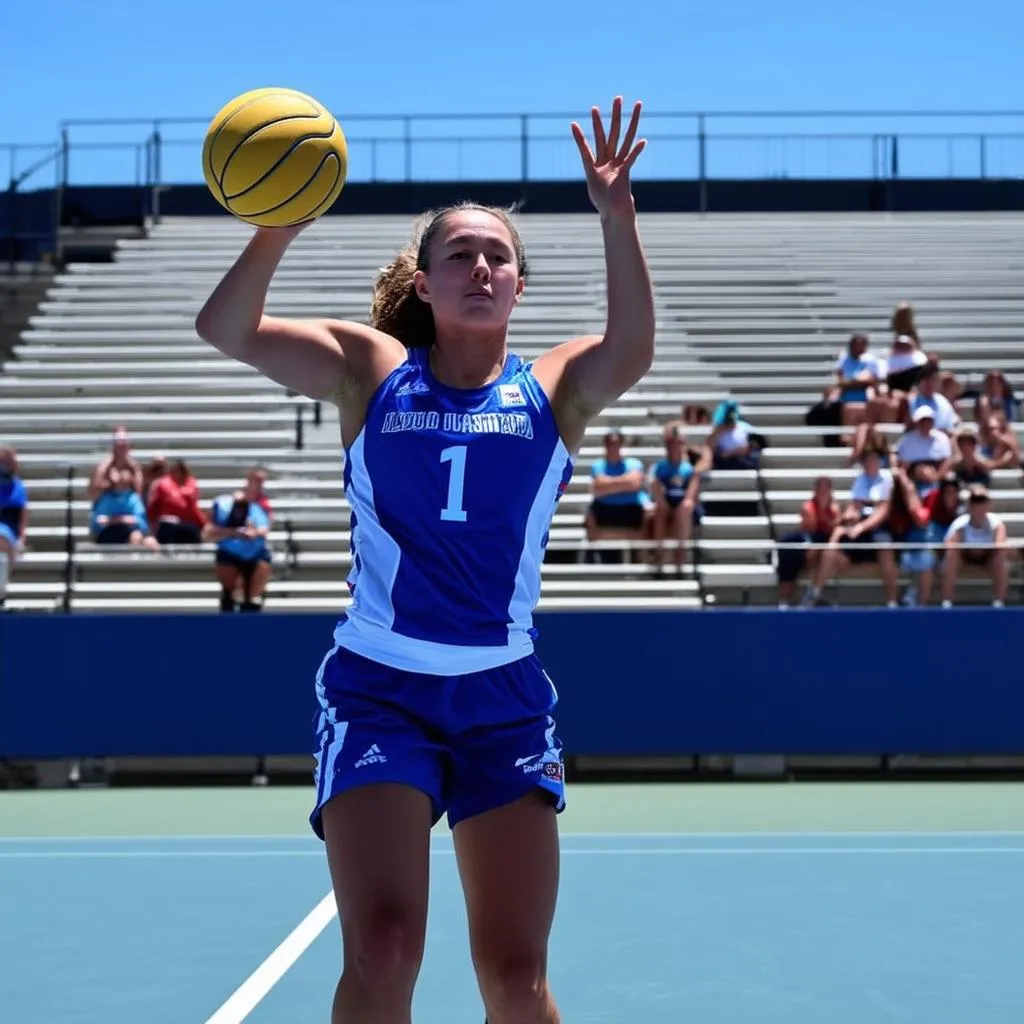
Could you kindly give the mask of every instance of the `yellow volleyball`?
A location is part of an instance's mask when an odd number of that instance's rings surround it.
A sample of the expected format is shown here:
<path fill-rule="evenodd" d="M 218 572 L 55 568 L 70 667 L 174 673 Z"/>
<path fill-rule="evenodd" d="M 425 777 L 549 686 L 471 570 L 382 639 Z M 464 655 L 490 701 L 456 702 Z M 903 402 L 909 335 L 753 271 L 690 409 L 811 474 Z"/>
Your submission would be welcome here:
<path fill-rule="evenodd" d="M 314 98 L 288 88 L 263 88 L 243 93 L 224 106 L 213 119 L 206 133 L 202 154 L 204 179 L 220 205 L 242 220 L 258 227 L 284 227 L 312 220 L 326 212 L 340 195 L 346 181 L 348 157 L 346 139 L 335 117 Z"/>

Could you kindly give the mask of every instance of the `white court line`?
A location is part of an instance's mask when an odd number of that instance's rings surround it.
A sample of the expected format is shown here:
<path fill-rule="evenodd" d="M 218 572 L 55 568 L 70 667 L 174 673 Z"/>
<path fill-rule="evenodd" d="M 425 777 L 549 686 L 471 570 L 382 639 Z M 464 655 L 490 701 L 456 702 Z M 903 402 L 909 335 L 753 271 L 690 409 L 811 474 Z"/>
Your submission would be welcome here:
<path fill-rule="evenodd" d="M 846 846 L 808 847 L 762 846 L 758 847 L 624 847 L 605 849 L 561 849 L 561 856 L 632 857 L 659 856 L 820 856 L 951 855 L 1024 855 L 1024 846 L 981 847 L 975 846 L 902 846 Z M 17 851 L 0 851 L 0 860 L 151 859 L 209 859 L 226 858 L 238 860 L 253 858 L 322 858 L 322 851 L 284 850 L 277 851 L 179 850 L 148 851 L 102 850 L 81 850 L 41 851 L 21 850 Z M 448 848 L 431 849 L 431 856 L 453 856 L 455 850 Z"/>
<path fill-rule="evenodd" d="M 283 976 L 303 954 L 336 916 L 336 906 L 333 893 L 329 892 L 283 941 L 256 969 L 214 1014 L 204 1024 L 241 1024 Z"/>

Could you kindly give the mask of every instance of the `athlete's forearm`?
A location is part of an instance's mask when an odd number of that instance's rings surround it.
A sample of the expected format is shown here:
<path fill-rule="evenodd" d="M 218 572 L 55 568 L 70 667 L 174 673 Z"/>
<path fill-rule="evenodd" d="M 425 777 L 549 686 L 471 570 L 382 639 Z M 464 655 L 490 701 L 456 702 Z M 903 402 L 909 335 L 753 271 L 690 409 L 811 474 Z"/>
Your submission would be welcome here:
<path fill-rule="evenodd" d="M 288 232 L 270 232 L 258 231 L 209 297 L 196 319 L 196 330 L 201 338 L 229 356 L 238 357 L 255 335 L 262 319 L 268 289 L 273 276 L 293 236 Z"/>
<path fill-rule="evenodd" d="M 635 212 L 610 214 L 602 219 L 607 279 L 607 318 L 603 344 L 613 353 L 627 375 L 639 379 L 649 368 L 653 359 L 655 331 L 655 308 L 653 288 L 640 237 Z"/>

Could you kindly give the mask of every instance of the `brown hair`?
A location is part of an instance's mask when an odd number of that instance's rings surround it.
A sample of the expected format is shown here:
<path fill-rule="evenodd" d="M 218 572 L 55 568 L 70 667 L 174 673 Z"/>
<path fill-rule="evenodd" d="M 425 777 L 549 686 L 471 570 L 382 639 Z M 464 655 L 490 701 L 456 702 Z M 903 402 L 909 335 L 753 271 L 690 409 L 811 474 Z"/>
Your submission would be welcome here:
<path fill-rule="evenodd" d="M 906 335 L 912 338 L 920 348 L 920 338 L 916 326 L 916 319 L 914 310 L 910 302 L 902 301 L 896 306 L 891 319 L 891 329 L 895 335 Z"/>
<path fill-rule="evenodd" d="M 527 264 L 523 242 L 510 216 L 516 211 L 465 201 L 427 212 L 418 222 L 412 239 L 391 262 L 380 270 L 375 282 L 370 317 L 372 327 L 395 338 L 408 348 L 429 347 L 437 340 L 431 307 L 417 296 L 413 283 L 415 271 L 429 271 L 429 245 L 447 216 L 466 210 L 486 212 L 502 222 L 509 232 L 516 255 L 519 275 L 526 278 Z"/>
<path fill-rule="evenodd" d="M 12 447 L 3 445 L 0 449 L 0 455 L 6 455 L 10 466 L 10 470 L 12 475 L 16 476 L 19 471 L 19 465 L 16 450 Z"/>

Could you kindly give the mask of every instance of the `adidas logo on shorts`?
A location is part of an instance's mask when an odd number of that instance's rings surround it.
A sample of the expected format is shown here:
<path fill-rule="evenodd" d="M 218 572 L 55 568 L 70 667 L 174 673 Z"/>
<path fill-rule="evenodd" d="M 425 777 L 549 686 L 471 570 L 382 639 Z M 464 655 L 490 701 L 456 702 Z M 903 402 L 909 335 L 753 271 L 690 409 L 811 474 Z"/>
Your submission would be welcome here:
<path fill-rule="evenodd" d="M 387 759 L 382 753 L 377 744 L 373 744 L 355 764 L 355 768 L 363 767 L 371 764 L 386 763 Z"/>

